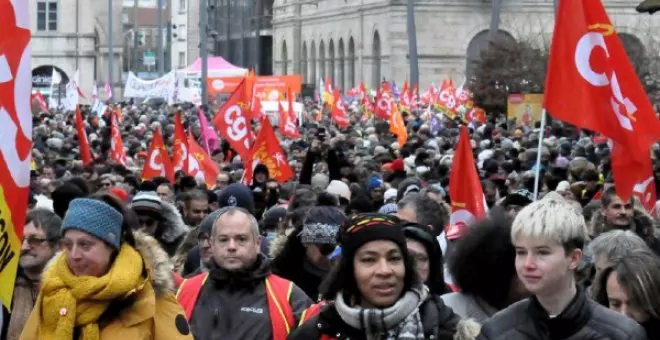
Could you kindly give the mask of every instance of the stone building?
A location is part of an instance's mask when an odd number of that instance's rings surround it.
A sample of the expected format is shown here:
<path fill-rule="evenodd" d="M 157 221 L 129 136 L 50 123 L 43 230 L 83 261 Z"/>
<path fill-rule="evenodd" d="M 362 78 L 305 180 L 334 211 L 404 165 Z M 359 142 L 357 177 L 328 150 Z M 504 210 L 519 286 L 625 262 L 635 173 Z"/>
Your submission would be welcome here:
<path fill-rule="evenodd" d="M 340 88 L 347 89 L 364 80 L 366 85 L 372 87 L 383 79 L 393 80 L 400 84 L 409 77 L 409 67 L 406 1 L 400 0 L 275 0 L 273 26 L 273 66 L 275 74 L 301 73 L 305 83 L 318 83 L 318 79 L 329 77 Z M 472 60 L 478 60 L 481 50 L 488 45 L 488 31 L 491 19 L 491 0 L 416 0 L 415 7 L 420 82 L 421 88 L 449 77 L 460 83 L 473 67 Z M 503 0 L 502 4 L 499 36 L 509 39 L 532 41 L 549 46 L 554 22 L 553 0 Z M 660 23 L 649 16 L 636 13 L 634 9 L 639 0 L 605 1 L 606 8 L 626 47 L 654 56 L 660 55 L 656 37 Z"/>

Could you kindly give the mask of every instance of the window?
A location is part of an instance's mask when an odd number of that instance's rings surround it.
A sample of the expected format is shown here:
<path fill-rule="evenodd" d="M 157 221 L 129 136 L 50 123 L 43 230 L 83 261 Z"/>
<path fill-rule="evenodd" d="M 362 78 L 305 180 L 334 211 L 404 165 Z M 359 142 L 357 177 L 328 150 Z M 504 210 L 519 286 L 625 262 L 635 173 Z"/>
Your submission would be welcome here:
<path fill-rule="evenodd" d="M 179 52 L 179 59 L 178 57 L 179 63 L 178 61 L 179 68 L 183 68 L 187 66 L 186 63 L 185 52 Z"/>
<path fill-rule="evenodd" d="M 57 0 L 38 0 L 37 5 L 37 31 L 57 31 L 57 16 L 58 4 Z"/>
<path fill-rule="evenodd" d="M 179 0 L 179 10 L 181 11 L 185 11 L 186 9 L 186 1 L 188 0 Z"/>

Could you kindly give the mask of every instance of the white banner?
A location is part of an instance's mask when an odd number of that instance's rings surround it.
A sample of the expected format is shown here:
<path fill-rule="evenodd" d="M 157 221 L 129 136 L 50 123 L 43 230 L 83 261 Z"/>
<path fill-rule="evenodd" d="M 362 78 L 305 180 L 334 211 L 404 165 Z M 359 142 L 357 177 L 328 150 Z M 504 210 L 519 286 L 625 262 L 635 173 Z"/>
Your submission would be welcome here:
<path fill-rule="evenodd" d="M 124 88 L 124 98 L 143 98 L 147 97 L 158 98 L 162 98 L 170 102 L 172 102 L 175 91 L 175 73 L 171 72 L 160 78 L 148 81 L 140 79 L 133 73 L 130 71 Z"/>

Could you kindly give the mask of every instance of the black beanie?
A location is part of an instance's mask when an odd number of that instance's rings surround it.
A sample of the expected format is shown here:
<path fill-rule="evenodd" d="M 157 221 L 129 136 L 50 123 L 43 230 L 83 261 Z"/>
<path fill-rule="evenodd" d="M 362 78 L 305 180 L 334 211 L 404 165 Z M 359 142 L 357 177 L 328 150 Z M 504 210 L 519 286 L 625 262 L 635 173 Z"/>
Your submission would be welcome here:
<path fill-rule="evenodd" d="M 339 234 L 339 241 L 342 251 L 342 256 L 346 259 L 352 259 L 359 248 L 366 243 L 377 240 L 388 240 L 393 242 L 399 246 L 402 252 L 407 253 L 406 239 L 401 224 L 401 220 L 395 216 L 375 213 L 369 213 L 367 214 L 356 214 L 351 216 L 342 227 Z"/>
<path fill-rule="evenodd" d="M 219 207 L 240 207 L 245 209 L 254 215 L 255 205 L 254 199 L 252 193 L 248 187 L 241 183 L 233 183 L 223 189 L 218 198 Z"/>
<path fill-rule="evenodd" d="M 53 210 L 59 217 L 64 218 L 65 215 L 71 201 L 77 198 L 81 198 L 86 196 L 84 192 L 76 185 L 70 182 L 66 182 L 55 189 L 51 195 L 53 203 Z"/>

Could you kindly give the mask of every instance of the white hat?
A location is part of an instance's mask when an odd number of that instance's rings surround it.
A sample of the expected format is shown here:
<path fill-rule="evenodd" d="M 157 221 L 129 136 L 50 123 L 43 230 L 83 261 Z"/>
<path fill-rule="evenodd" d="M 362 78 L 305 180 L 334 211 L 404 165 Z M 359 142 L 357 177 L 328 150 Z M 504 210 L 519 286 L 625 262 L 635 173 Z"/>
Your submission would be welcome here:
<path fill-rule="evenodd" d="M 388 202 L 388 201 L 393 199 L 396 200 L 397 194 L 397 189 L 393 188 L 389 188 L 391 189 L 387 189 L 384 193 L 384 202 Z"/>
<path fill-rule="evenodd" d="M 326 190 L 327 192 L 334 195 L 345 198 L 345 199 L 350 201 L 351 197 L 351 192 L 349 186 L 345 183 L 339 180 L 331 180 Z"/>

